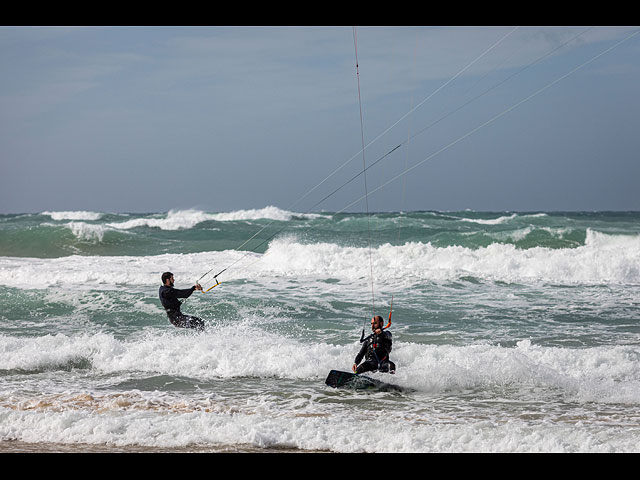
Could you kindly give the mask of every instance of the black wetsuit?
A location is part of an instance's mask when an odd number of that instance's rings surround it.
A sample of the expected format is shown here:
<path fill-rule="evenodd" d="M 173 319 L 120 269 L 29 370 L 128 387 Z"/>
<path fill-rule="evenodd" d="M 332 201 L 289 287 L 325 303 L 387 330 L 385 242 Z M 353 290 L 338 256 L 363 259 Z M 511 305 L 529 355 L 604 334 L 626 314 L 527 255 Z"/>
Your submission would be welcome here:
<path fill-rule="evenodd" d="M 366 360 L 358 366 L 355 373 L 361 373 L 369 371 L 377 371 L 395 373 L 396 365 L 389 360 L 389 355 L 392 349 L 392 333 L 383 330 L 381 334 L 372 334 L 363 340 L 362 347 L 354 361 L 357 366 L 364 356 Z"/>
<path fill-rule="evenodd" d="M 187 298 L 195 291 L 195 286 L 188 289 L 177 289 L 163 285 L 159 289 L 159 297 L 161 302 L 167 313 L 168 318 L 174 326 L 182 328 L 192 328 L 200 330 L 204 329 L 204 321 L 197 317 L 183 314 L 180 310 L 181 302 L 177 299 L 182 298 Z"/>

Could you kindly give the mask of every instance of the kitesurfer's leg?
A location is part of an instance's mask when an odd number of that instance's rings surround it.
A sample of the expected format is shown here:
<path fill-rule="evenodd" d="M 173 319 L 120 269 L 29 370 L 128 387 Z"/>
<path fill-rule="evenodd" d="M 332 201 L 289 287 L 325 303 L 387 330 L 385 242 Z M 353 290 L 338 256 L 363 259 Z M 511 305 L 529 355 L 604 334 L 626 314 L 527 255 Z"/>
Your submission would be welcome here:
<path fill-rule="evenodd" d="M 358 374 L 371 371 L 375 371 L 379 368 L 377 362 L 373 361 L 365 361 L 357 367 L 355 373 Z"/>
<path fill-rule="evenodd" d="M 182 328 L 186 328 L 195 329 L 200 331 L 204 329 L 204 321 L 198 317 L 193 316 L 189 315 L 180 314 L 169 316 L 169 320 L 175 327 Z"/>
<path fill-rule="evenodd" d="M 185 328 L 190 328 L 195 329 L 200 331 L 204 330 L 204 321 L 198 317 L 186 315 L 187 319 L 188 327 Z"/>
<path fill-rule="evenodd" d="M 384 360 L 380 365 L 378 370 L 381 372 L 388 373 L 395 373 L 396 368 L 395 363 L 389 360 Z"/>

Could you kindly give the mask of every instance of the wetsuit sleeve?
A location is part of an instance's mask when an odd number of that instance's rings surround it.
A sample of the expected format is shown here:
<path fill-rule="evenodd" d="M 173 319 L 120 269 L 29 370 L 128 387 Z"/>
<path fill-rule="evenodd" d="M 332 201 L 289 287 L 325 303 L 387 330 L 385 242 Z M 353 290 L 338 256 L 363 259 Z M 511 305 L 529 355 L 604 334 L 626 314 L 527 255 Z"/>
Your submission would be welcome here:
<path fill-rule="evenodd" d="M 188 289 L 173 289 L 172 293 L 174 294 L 176 298 L 188 298 L 195 290 L 195 286 L 192 287 Z"/>
<path fill-rule="evenodd" d="M 368 343 L 366 340 L 362 345 L 361 349 L 357 355 L 356 356 L 354 362 L 357 366 L 358 365 L 364 356 L 368 348 Z"/>

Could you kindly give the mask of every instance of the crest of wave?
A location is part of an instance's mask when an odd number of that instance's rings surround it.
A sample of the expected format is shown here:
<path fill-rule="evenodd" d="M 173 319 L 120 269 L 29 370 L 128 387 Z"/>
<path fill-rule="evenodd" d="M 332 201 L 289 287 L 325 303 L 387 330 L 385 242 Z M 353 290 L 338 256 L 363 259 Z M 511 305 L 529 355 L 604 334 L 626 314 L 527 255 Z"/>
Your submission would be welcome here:
<path fill-rule="evenodd" d="M 102 217 L 102 213 L 87 211 L 46 211 L 41 213 L 44 215 L 48 215 L 54 220 L 58 221 L 63 220 L 80 220 L 91 221 L 100 219 Z"/>
<path fill-rule="evenodd" d="M 95 242 L 102 242 L 104 237 L 105 227 L 101 225 L 92 224 L 88 224 L 83 222 L 72 221 L 67 224 L 76 238 L 84 241 Z"/>
<path fill-rule="evenodd" d="M 199 210 L 194 209 L 180 210 L 171 210 L 164 216 L 156 216 L 145 218 L 138 218 L 129 220 L 122 222 L 116 222 L 108 224 L 111 227 L 122 229 L 128 229 L 145 226 L 159 228 L 163 230 L 170 230 L 189 229 L 194 227 L 200 223 L 207 221 L 236 221 L 265 219 L 269 220 L 286 221 L 290 220 L 295 216 L 302 216 L 308 218 L 314 218 L 321 215 L 315 214 L 299 214 L 291 212 L 272 206 L 268 206 L 261 209 L 239 210 L 230 212 L 214 213 L 209 213 Z"/>
<path fill-rule="evenodd" d="M 372 261 L 375 272 L 384 272 L 385 277 L 401 279 L 405 281 L 444 280 L 470 275 L 490 279 L 506 281 L 536 281 L 557 282 L 563 284 L 599 284 L 603 283 L 640 284 L 640 235 L 611 235 L 588 230 L 585 245 L 574 248 L 553 249 L 542 247 L 521 249 L 509 244 L 494 243 L 486 247 L 474 249 L 460 246 L 434 247 L 431 243 L 411 242 L 400 246 L 382 245 L 372 250 Z M 301 244 L 291 238 L 281 238 L 272 242 L 260 265 L 260 269 L 282 275 L 307 275 L 338 276 L 352 279 L 367 278 L 369 274 L 369 253 L 367 248 L 342 246 L 331 243 Z"/>
<path fill-rule="evenodd" d="M 268 206 L 260 209 L 241 210 L 225 213 L 218 213 L 213 215 L 215 220 L 220 221 L 254 220 L 259 219 L 266 219 L 284 221 L 290 221 L 293 217 L 316 218 L 323 216 L 319 214 L 304 214 L 287 211 L 274 206 Z"/>

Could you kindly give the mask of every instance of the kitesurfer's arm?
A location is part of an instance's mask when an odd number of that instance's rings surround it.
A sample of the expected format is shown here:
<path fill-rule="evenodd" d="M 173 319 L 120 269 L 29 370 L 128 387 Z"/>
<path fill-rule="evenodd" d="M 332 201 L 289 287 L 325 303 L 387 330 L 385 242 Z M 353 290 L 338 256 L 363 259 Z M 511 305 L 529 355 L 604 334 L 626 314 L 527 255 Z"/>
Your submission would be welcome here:
<path fill-rule="evenodd" d="M 352 365 L 352 369 L 355 373 L 355 371 L 358 365 L 366 353 L 368 346 L 367 342 L 365 340 L 362 345 L 361 349 L 355 358 L 353 366 Z"/>
<path fill-rule="evenodd" d="M 188 298 L 196 289 L 198 290 L 202 290 L 202 287 L 198 284 L 197 284 L 192 287 L 188 289 L 172 289 L 172 293 L 175 294 L 176 299 L 177 298 Z"/>

